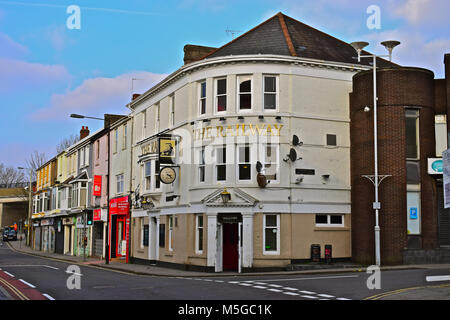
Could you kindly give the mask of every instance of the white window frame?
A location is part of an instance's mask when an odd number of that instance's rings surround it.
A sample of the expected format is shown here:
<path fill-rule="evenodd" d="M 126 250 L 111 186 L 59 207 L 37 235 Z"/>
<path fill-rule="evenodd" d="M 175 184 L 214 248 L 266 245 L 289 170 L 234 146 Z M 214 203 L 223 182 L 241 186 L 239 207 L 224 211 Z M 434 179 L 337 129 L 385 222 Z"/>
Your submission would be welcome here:
<path fill-rule="evenodd" d="M 279 151 L 280 145 L 275 143 L 263 143 L 258 146 L 262 147 L 262 150 L 260 150 L 260 161 L 262 165 L 262 168 L 261 173 L 265 175 L 266 175 L 265 168 L 266 164 L 276 165 L 276 179 L 270 179 L 269 181 L 272 183 L 280 183 L 280 176 L 281 172 L 280 167 L 280 155 Z M 276 155 L 275 153 L 276 161 L 274 162 L 266 162 L 267 152 L 267 147 L 270 147 L 269 146 L 275 149 Z"/>
<path fill-rule="evenodd" d="M 159 192 L 161 189 L 161 182 L 159 182 L 160 184 L 158 188 L 157 185 L 157 181 L 159 178 L 159 171 L 157 172 L 156 168 L 156 164 L 157 160 L 153 159 L 151 159 L 144 162 L 143 161 L 142 170 L 142 179 L 143 191 L 144 193 L 155 192 Z M 147 183 L 147 177 L 145 168 L 147 163 L 151 164 L 150 165 L 150 189 L 147 188 L 148 184 Z"/>
<path fill-rule="evenodd" d="M 316 227 L 344 227 L 345 225 L 345 216 L 342 214 L 326 214 L 316 213 L 314 217 L 315 220 L 314 221 Z M 341 224 L 332 224 L 331 221 L 331 216 L 341 216 L 342 221 Z M 316 216 L 327 216 L 327 222 L 326 224 L 322 223 L 316 223 Z"/>
<path fill-rule="evenodd" d="M 280 214 L 270 213 L 266 213 L 268 214 L 263 214 L 263 255 L 280 255 Z M 275 229 L 276 229 L 277 237 L 276 242 L 277 240 L 277 250 L 266 250 L 266 228 Z M 268 216 L 276 216 L 276 223 L 277 223 L 276 227 L 270 226 L 266 226 L 266 217 Z"/>
<path fill-rule="evenodd" d="M 237 109 L 239 113 L 248 113 L 253 111 L 254 100 L 253 97 L 253 89 L 254 83 L 253 76 L 251 75 L 240 75 L 238 76 L 237 77 L 237 85 L 236 89 L 237 95 Z M 250 108 L 251 109 L 241 109 L 240 104 L 240 95 L 242 94 L 250 94 L 251 103 Z M 250 80 L 250 92 L 242 92 L 241 94 L 240 87 L 240 83 L 244 81 L 246 79 Z"/>
<path fill-rule="evenodd" d="M 85 159 L 84 161 L 85 155 L 85 149 L 84 147 L 80 149 L 80 160 L 79 167 L 80 169 L 84 167 Z"/>
<path fill-rule="evenodd" d="M 123 125 L 122 132 L 122 150 L 125 150 L 127 147 L 127 136 L 128 132 L 127 128 L 127 124 L 126 123 Z"/>
<path fill-rule="evenodd" d="M 265 74 L 267 75 L 263 75 L 262 88 L 262 98 L 263 102 L 262 107 L 264 112 L 269 112 L 267 113 L 274 112 L 278 112 L 279 108 L 279 76 L 277 75 Z M 273 92 L 266 92 L 265 89 L 265 78 L 268 78 L 266 77 L 275 78 L 275 84 L 276 88 L 275 93 Z M 266 109 L 265 106 L 265 95 L 267 94 L 275 94 L 275 109 Z"/>
<path fill-rule="evenodd" d="M 203 252 L 204 229 L 204 225 L 205 221 L 203 214 L 199 214 L 195 216 L 196 223 L 195 228 L 195 253 L 198 254 L 202 254 Z M 202 234 L 202 240 L 201 249 L 199 248 L 200 242 L 200 231 Z M 199 225 L 199 221 L 200 217 L 202 220 L 202 226 Z"/>
<path fill-rule="evenodd" d="M 199 162 L 197 171 L 198 175 L 198 183 L 202 183 L 202 184 L 206 182 L 206 164 L 205 160 L 206 154 L 206 148 L 207 147 L 203 146 L 198 150 Z M 201 169 L 203 169 L 203 182 L 201 179 L 201 173 L 200 175 Z"/>
<path fill-rule="evenodd" d="M 202 116 L 207 114 L 207 98 L 206 100 L 207 94 L 207 85 L 206 80 L 203 80 L 198 83 L 198 112 L 199 116 Z M 205 95 L 206 96 L 202 97 L 202 87 L 203 83 L 205 86 Z M 202 102 L 204 99 L 205 103 L 205 111 L 206 112 L 202 113 Z"/>
<path fill-rule="evenodd" d="M 116 193 L 119 194 L 124 193 L 124 175 L 123 173 L 121 174 L 116 175 Z"/>
<path fill-rule="evenodd" d="M 225 145 L 216 145 L 218 146 L 214 146 L 214 181 L 217 183 L 222 183 L 227 181 L 227 156 L 227 146 Z M 219 164 L 220 166 L 225 165 L 225 179 L 223 180 L 218 180 L 218 168 Z M 218 149 L 223 149 L 225 152 L 225 162 L 219 162 L 218 159 Z"/>
<path fill-rule="evenodd" d="M 173 228 L 174 216 L 172 215 L 168 215 L 168 249 L 169 251 L 173 251 Z"/>
<path fill-rule="evenodd" d="M 253 156 L 252 152 L 253 152 L 252 144 L 248 143 L 245 143 L 241 144 L 237 144 L 236 147 L 236 179 L 237 183 L 242 184 L 247 184 L 252 183 L 254 177 L 252 171 L 252 160 Z M 250 166 L 250 179 L 241 180 L 239 176 L 239 166 L 242 164 L 246 164 Z M 248 146 L 249 150 L 249 161 L 247 162 L 240 162 L 239 153 L 241 147 L 245 147 Z"/>
<path fill-rule="evenodd" d="M 143 162 L 143 186 L 144 192 L 147 192 L 152 191 L 152 181 L 153 183 L 152 174 L 152 160 L 148 160 L 148 161 Z M 147 164 L 149 165 L 149 169 L 150 171 L 148 176 L 147 174 L 147 170 L 146 172 Z M 149 182 L 147 182 L 147 178 L 149 177 Z"/>
<path fill-rule="evenodd" d="M 174 127 L 175 123 L 175 98 L 174 94 L 173 94 L 169 96 L 169 126 L 170 128 Z"/>
<path fill-rule="evenodd" d="M 225 78 L 221 77 L 223 78 L 219 78 L 215 79 L 214 84 L 214 109 L 216 114 L 224 114 L 227 112 L 228 108 L 228 100 L 227 95 L 228 91 L 227 80 L 226 76 Z M 218 98 L 225 96 L 226 102 L 226 109 L 223 111 L 219 111 L 218 108 Z M 220 80 L 225 80 L 225 93 L 223 94 L 218 94 L 218 81 L 222 81 Z"/>

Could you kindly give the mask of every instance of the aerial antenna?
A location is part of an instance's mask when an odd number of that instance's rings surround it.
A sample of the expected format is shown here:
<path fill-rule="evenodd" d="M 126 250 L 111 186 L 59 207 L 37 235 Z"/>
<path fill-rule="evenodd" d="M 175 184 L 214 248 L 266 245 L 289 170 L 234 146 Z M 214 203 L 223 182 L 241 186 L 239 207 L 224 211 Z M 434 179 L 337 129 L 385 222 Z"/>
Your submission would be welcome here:
<path fill-rule="evenodd" d="M 131 95 L 132 95 L 134 91 L 134 87 L 133 85 L 135 80 L 143 80 L 145 79 L 132 78 L 131 81 Z"/>
<path fill-rule="evenodd" d="M 227 29 L 224 31 L 228 34 L 227 35 L 231 34 L 233 41 L 235 36 L 235 35 L 242 32 L 243 31 L 237 30 L 230 30 L 228 26 Z"/>

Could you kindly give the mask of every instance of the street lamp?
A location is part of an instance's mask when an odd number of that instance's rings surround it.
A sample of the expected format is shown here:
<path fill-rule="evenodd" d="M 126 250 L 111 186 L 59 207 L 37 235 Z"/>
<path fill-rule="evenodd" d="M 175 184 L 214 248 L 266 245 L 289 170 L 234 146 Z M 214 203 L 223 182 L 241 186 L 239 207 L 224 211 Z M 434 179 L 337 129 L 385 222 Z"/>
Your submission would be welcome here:
<path fill-rule="evenodd" d="M 32 178 L 33 170 L 32 168 L 18 167 L 19 170 L 23 170 L 28 169 L 30 170 L 29 185 L 29 200 L 28 198 L 29 204 L 28 212 L 27 227 L 27 238 L 26 245 L 29 246 L 30 246 L 30 237 L 31 221 L 31 217 L 32 205 L 31 207 L 32 199 Z"/>
<path fill-rule="evenodd" d="M 107 178 L 106 180 L 107 184 L 106 191 L 107 189 L 106 195 L 107 193 L 107 218 L 106 222 L 105 243 L 105 264 L 109 264 L 109 187 L 110 165 L 110 149 L 109 151 L 110 145 L 110 121 L 107 117 L 107 125 L 108 129 L 107 138 L 107 148 L 108 160 Z M 76 114 L 71 114 L 70 117 L 73 118 L 81 119 L 86 118 L 104 121 L 106 119 L 100 118 L 87 116 Z"/>
<path fill-rule="evenodd" d="M 377 57 L 389 57 L 390 62 L 392 58 L 392 52 L 394 48 L 400 44 L 400 41 L 385 41 L 380 43 L 389 51 L 389 55 L 375 55 L 371 54 L 367 55 L 361 55 L 362 50 L 370 43 L 366 42 L 352 42 L 350 45 L 357 51 L 358 55 L 358 62 L 360 62 L 361 58 L 373 58 L 373 89 L 374 135 L 374 180 L 372 181 L 375 187 L 375 201 L 373 204 L 373 208 L 375 211 L 375 249 L 376 265 L 380 267 L 380 238 L 379 215 L 379 211 L 381 207 L 378 196 L 379 181 L 378 168 L 378 157 L 377 134 L 377 86 L 376 65 L 376 61 Z"/>

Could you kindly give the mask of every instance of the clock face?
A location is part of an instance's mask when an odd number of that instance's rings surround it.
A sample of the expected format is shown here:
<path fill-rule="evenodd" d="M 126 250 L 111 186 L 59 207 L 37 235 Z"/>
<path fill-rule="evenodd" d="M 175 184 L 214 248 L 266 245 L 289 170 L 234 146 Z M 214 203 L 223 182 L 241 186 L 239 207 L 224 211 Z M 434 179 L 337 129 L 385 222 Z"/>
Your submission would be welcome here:
<path fill-rule="evenodd" d="M 164 184 L 169 184 L 173 183 L 176 177 L 176 173 L 174 169 L 170 167 L 165 167 L 161 169 L 160 174 L 160 178 L 161 182 L 166 183 Z"/>

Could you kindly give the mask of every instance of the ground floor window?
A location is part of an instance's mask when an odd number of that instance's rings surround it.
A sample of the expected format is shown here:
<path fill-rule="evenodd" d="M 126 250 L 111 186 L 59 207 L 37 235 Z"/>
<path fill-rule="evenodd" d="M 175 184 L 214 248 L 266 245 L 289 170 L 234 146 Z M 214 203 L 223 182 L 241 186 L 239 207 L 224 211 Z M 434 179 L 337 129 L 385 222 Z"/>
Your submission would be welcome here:
<path fill-rule="evenodd" d="M 196 245 L 195 250 L 197 254 L 199 254 L 203 253 L 203 215 L 197 215 L 196 218 Z"/>
<path fill-rule="evenodd" d="M 276 214 L 265 214 L 263 217 L 263 254 L 280 254 L 280 215 Z"/>
<path fill-rule="evenodd" d="M 322 214 L 316 214 L 315 218 L 315 222 L 316 226 L 344 226 L 344 216 L 342 215 Z"/>

